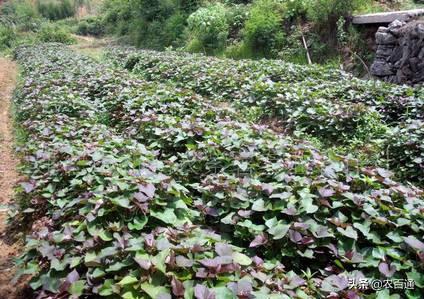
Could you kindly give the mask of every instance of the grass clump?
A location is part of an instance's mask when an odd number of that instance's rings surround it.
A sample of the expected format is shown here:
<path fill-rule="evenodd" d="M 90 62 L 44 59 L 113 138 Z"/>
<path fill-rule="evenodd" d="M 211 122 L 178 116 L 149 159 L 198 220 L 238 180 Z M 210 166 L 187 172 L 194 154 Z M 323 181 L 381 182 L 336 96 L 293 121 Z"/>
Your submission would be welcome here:
<path fill-rule="evenodd" d="M 39 31 L 37 32 L 36 37 L 39 41 L 44 42 L 56 42 L 66 44 L 72 44 L 76 42 L 75 38 L 73 38 L 69 31 L 65 28 L 61 26 L 51 23 L 47 23 L 49 22 L 43 24 Z"/>

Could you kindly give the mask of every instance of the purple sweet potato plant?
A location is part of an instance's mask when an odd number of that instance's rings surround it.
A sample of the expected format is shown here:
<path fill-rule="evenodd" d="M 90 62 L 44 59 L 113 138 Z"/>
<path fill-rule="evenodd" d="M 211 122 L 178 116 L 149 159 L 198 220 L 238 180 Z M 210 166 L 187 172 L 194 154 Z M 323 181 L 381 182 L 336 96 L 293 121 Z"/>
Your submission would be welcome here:
<path fill-rule="evenodd" d="M 398 298 L 421 298 L 424 286 L 424 191 L 407 181 L 411 171 L 416 175 L 418 162 L 403 169 L 388 170 L 377 165 L 366 165 L 349 155 L 341 155 L 318 146 L 299 132 L 307 132 L 308 136 L 343 145 L 352 137 L 364 142 L 377 135 L 383 138 L 396 119 L 409 125 L 403 135 L 417 131 L 404 116 L 420 118 L 421 91 L 401 87 L 393 98 L 406 97 L 405 109 L 394 110 L 385 95 L 390 94 L 383 85 L 367 91 L 367 83 L 349 79 L 339 71 L 259 62 L 219 60 L 173 53 L 159 54 L 149 51 L 130 63 L 131 52 L 115 51 L 123 66 L 132 64 L 133 73 L 94 61 L 57 43 L 17 48 L 16 57 L 22 68 L 22 81 L 15 98 L 17 122 L 26 137 L 21 147 L 23 173 L 27 179 L 18 187 L 19 204 L 17 218 L 31 225 L 23 254 L 19 261 L 22 274 L 31 275 L 31 286 L 40 298 L 194 298 L 198 299 L 255 298 Z M 362 290 L 351 286 L 348 281 L 362 279 L 415 279 L 415 288 L 411 290 Z M 287 130 L 279 130 L 267 122 L 258 121 L 266 115 L 281 119 L 280 127 L 287 126 Z M 374 131 L 363 130 L 374 115 L 378 121 Z M 402 143 L 393 148 L 401 154 Z M 222 82 L 215 78 L 222 71 Z M 414 142 L 421 144 L 423 140 L 417 137 Z M 351 91 L 343 91 L 351 83 Z"/>

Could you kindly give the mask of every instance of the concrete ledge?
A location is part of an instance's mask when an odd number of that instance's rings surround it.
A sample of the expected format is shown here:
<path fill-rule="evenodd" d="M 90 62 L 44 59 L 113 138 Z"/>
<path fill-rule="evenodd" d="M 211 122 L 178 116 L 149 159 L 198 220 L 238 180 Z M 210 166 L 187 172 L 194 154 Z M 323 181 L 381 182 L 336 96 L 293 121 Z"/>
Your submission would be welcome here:
<path fill-rule="evenodd" d="M 353 16 L 352 23 L 357 25 L 376 24 L 388 24 L 396 20 L 403 21 L 408 21 L 412 19 L 417 18 L 424 15 L 424 9 L 417 9 L 413 10 L 401 11 L 379 13 L 362 15 Z"/>

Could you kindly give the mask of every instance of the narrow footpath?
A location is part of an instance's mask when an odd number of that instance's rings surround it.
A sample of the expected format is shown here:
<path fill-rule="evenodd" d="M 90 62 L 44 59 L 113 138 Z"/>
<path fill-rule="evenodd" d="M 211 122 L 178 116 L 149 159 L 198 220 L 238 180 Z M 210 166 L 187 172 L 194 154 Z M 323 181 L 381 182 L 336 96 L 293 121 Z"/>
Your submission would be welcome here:
<path fill-rule="evenodd" d="M 14 154 L 14 145 L 13 124 L 10 112 L 13 91 L 15 87 L 17 74 L 17 67 L 15 63 L 8 59 L 0 57 L 0 298 L 9 299 L 21 298 L 22 288 L 18 285 L 14 285 L 10 282 L 14 278 L 15 270 L 13 260 L 19 253 L 21 246 L 9 232 L 6 221 L 7 219 L 8 207 L 13 200 L 13 189 L 18 180 L 17 165 L 17 159 Z"/>

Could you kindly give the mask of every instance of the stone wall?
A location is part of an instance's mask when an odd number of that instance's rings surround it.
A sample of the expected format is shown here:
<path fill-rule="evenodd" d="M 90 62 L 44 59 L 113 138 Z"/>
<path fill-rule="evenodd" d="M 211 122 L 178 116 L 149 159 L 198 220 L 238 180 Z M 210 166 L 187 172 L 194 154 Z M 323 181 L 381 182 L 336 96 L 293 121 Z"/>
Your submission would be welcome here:
<path fill-rule="evenodd" d="M 371 67 L 371 74 L 378 78 L 391 83 L 416 85 L 417 84 L 424 84 L 424 21 L 415 21 L 407 23 L 395 21 L 387 27 L 380 27 L 376 34 L 376 41 L 377 47 L 375 60 Z"/>

